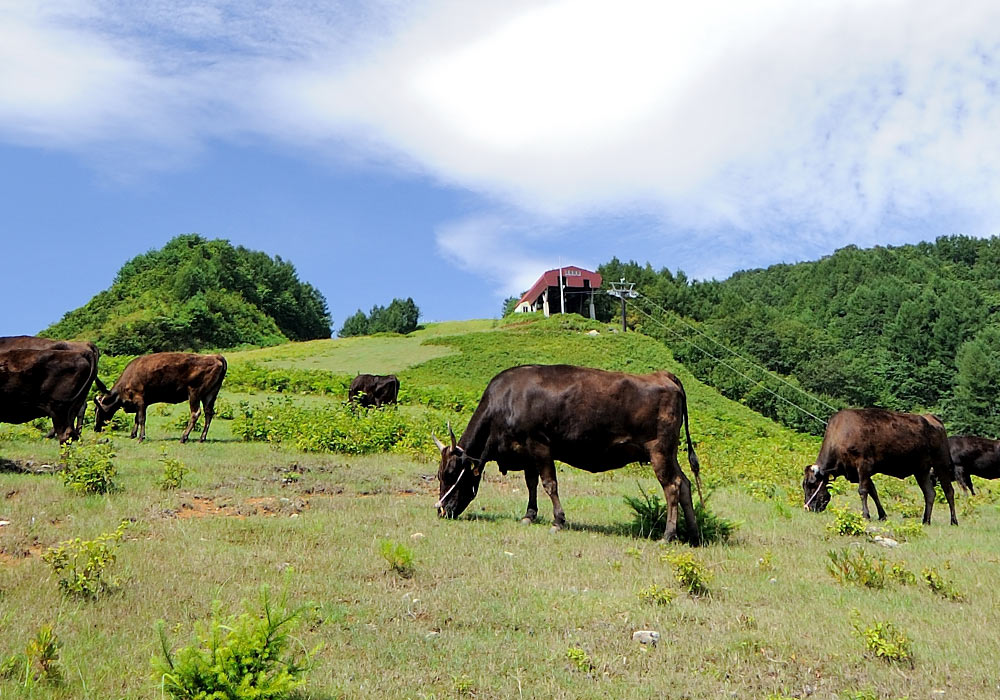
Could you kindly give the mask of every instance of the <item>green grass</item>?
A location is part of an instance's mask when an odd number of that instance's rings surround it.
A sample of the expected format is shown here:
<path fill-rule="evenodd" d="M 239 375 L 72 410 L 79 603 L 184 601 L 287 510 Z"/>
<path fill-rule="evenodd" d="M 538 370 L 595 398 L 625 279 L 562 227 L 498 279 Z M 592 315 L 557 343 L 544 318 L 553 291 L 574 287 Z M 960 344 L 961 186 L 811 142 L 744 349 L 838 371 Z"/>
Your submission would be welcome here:
<path fill-rule="evenodd" d="M 597 475 L 559 466 L 560 491 L 568 529 L 550 534 L 551 505 L 540 492 L 540 525 L 520 526 L 527 498 L 520 473 L 501 476 L 491 464 L 469 514 L 453 522 L 436 518 L 435 449 L 363 456 L 299 452 L 287 447 L 234 441 L 229 420 L 215 420 L 207 443 L 179 445 L 176 423 L 186 406 L 150 411 L 145 445 L 114 434 L 120 491 L 97 497 L 68 492 L 57 474 L 0 470 L 0 553 L 0 659 L 22 651 L 47 623 L 59 638 L 63 684 L 22 687 L 10 679 L 0 680 L 0 698 L 160 698 L 148 665 L 158 648 L 156 620 L 164 619 L 171 640 L 189 640 L 195 622 L 210 620 L 213 599 L 232 612 L 257 597 L 262 583 L 281 591 L 290 567 L 289 601 L 317 603 L 295 635 L 307 650 L 323 644 L 301 698 L 500 698 L 795 697 L 812 687 L 814 696 L 926 697 L 937 688 L 959 698 L 995 697 L 1000 593 L 991 583 L 999 557 L 1000 513 L 990 496 L 979 497 L 959 528 L 949 527 L 940 504 L 925 537 L 909 539 L 890 554 L 914 571 L 936 567 L 967 597 L 964 603 L 944 599 L 922 584 L 877 590 L 841 586 L 827 573 L 828 550 L 851 542 L 826 530 L 835 515 L 803 513 L 798 479 L 803 465 L 814 459 L 819 440 L 788 431 L 705 388 L 675 364 L 666 349 L 645 338 L 602 333 L 596 338 L 552 320 L 485 333 L 447 334 L 426 338 L 451 353 L 409 367 L 403 378 L 417 386 L 479 392 L 496 369 L 530 360 L 648 369 L 664 367 L 680 373 L 689 394 L 691 425 L 706 480 L 714 485 L 712 511 L 742 523 L 732 542 L 692 551 L 711 576 L 710 597 L 686 596 L 662 554 L 686 550 L 629 537 L 631 514 L 622 497 L 658 487 L 645 466 Z M 61 541 L 113 531 L 122 519 L 131 520 L 110 573 L 119 579 L 119 589 L 90 603 L 65 597 L 39 552 Z M 916 665 L 904 672 L 869 655 L 851 623 L 887 620 L 910 638 Z M 50 464 L 58 460 L 58 447 L 29 430 L 0 425 L 0 458 Z M 915 483 L 876 477 L 893 525 L 902 525 L 901 511 L 919 500 Z M 380 553 L 384 541 L 402 544 L 412 555 L 412 577 L 397 576 Z M 160 490 L 164 458 L 181 460 L 190 470 L 179 490 Z M 651 605 L 639 597 L 653 582 L 676 593 L 670 605 Z M 659 630 L 662 639 L 654 649 L 631 641 L 637 629 Z M 832 505 L 858 508 L 856 491 L 836 488 Z M 436 414 L 414 404 L 399 410 L 417 421 Z M 568 657 L 568 649 L 582 649 L 590 661 L 585 670 Z M 407 348 L 393 360 L 390 338 L 374 338 L 386 342 L 385 360 L 405 364 Z M 226 400 L 264 402 L 267 394 L 231 395 Z M 317 406 L 337 398 L 302 396 L 295 401 Z M 467 420 L 470 408 L 451 415 L 457 426 Z"/>

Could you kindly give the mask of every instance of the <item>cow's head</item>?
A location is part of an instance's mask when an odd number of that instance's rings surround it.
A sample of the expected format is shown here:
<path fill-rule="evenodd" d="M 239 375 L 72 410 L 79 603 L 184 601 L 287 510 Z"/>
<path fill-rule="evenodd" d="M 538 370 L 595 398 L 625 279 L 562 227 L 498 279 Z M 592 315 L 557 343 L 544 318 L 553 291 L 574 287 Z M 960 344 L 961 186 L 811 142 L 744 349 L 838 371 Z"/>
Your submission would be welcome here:
<path fill-rule="evenodd" d="M 804 496 L 804 506 L 814 512 L 821 512 L 825 510 L 831 498 L 828 488 L 829 475 L 822 474 L 820 468 L 816 463 L 805 467 L 802 485 Z"/>
<path fill-rule="evenodd" d="M 457 518 L 468 506 L 477 494 L 482 474 L 482 461 L 469 456 L 462 447 L 457 445 L 455 436 L 449 423 L 449 430 L 451 445 L 444 445 L 432 432 L 432 437 L 441 454 L 441 461 L 438 472 L 439 488 L 439 499 L 436 505 L 440 517 Z"/>
<path fill-rule="evenodd" d="M 103 428 L 108 424 L 114 415 L 121 406 L 122 402 L 120 397 L 116 391 L 113 390 L 104 395 L 98 395 L 95 399 L 95 432 L 102 432 Z"/>

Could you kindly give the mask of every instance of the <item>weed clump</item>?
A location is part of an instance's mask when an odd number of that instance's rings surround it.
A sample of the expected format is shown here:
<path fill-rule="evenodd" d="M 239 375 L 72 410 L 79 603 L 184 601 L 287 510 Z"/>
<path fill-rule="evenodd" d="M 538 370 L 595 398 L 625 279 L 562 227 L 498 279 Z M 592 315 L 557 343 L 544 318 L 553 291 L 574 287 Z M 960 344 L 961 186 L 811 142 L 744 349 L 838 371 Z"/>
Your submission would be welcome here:
<path fill-rule="evenodd" d="M 846 508 L 832 508 L 830 509 L 834 516 L 834 521 L 827 526 L 828 531 L 834 534 L 846 536 L 862 536 L 866 535 L 867 529 L 867 524 L 864 518 L 861 514 Z"/>
<path fill-rule="evenodd" d="M 222 616 L 218 600 L 213 607 L 212 618 L 208 625 L 197 625 L 194 643 L 171 653 L 162 619 L 157 625 L 162 654 L 151 659 L 154 679 L 164 692 L 179 700 L 216 698 L 227 700 L 275 700 L 286 697 L 306 681 L 310 655 L 318 651 L 296 653 L 288 651 L 305 605 L 290 611 L 287 607 L 285 595 L 274 605 L 270 599 L 267 586 L 261 586 L 260 613 L 245 612 L 238 616 Z"/>
<path fill-rule="evenodd" d="M 168 457 L 165 452 L 159 461 L 163 466 L 163 473 L 158 483 L 162 490 L 169 490 L 181 488 L 185 475 L 190 471 L 183 462 L 177 459 Z"/>
<path fill-rule="evenodd" d="M 71 489 L 81 494 L 104 494 L 120 490 L 114 480 L 117 475 L 117 470 L 114 461 L 115 454 L 113 444 L 109 442 L 86 444 L 65 443 L 60 449 L 60 459 L 63 465 L 61 473 L 64 484 Z"/>
<path fill-rule="evenodd" d="M 914 660 L 911 641 L 903 631 L 897 628 L 890 622 L 877 620 L 866 626 L 858 620 L 854 620 L 853 626 L 857 635 L 861 638 L 868 653 L 887 662 L 894 663 L 907 663 L 913 668 Z"/>
<path fill-rule="evenodd" d="M 380 540 L 380 551 L 381 555 L 389 565 L 390 570 L 394 572 L 403 578 L 410 578 L 414 575 L 413 554 L 411 550 L 403 544 L 387 540 Z"/>
<path fill-rule="evenodd" d="M 704 596 L 710 593 L 709 585 L 712 578 L 711 572 L 689 551 L 667 552 L 661 555 L 661 560 L 668 562 L 673 566 L 675 578 L 690 595 L 697 596 Z"/>
<path fill-rule="evenodd" d="M 938 595 L 951 601 L 960 602 L 964 600 L 964 595 L 956 589 L 952 581 L 943 576 L 933 567 L 925 567 L 921 573 L 921 577 L 927 584 L 931 591 Z M 948 568 L 947 563 L 945 568 Z"/>
<path fill-rule="evenodd" d="M 640 484 L 639 489 L 641 498 L 625 495 L 624 500 L 634 513 L 631 528 L 633 536 L 654 539 L 662 538 L 666 530 L 667 514 L 666 504 L 657 494 L 644 492 Z M 708 509 L 707 502 L 712 492 L 709 492 L 703 501 L 696 502 L 694 509 L 702 544 L 724 543 L 728 541 L 738 528 L 738 523 L 718 516 Z M 679 513 L 677 524 L 677 539 L 688 544 L 694 541 L 692 534 L 688 532 L 686 519 Z"/>
<path fill-rule="evenodd" d="M 872 555 L 862 548 L 853 549 L 845 547 L 839 550 L 829 550 L 827 554 L 830 560 L 826 568 L 834 579 L 845 585 L 853 585 L 875 589 L 883 589 L 892 582 L 905 585 L 914 583 L 916 579 L 915 575 L 907 569 L 904 562 L 890 562 L 882 557 Z"/>
<path fill-rule="evenodd" d="M 43 625 L 26 647 L 24 652 L 15 654 L 0 663 L 0 677 L 15 680 L 21 684 L 23 688 L 30 689 L 37 683 L 45 683 L 56 684 L 62 681 L 62 674 L 59 665 L 59 650 L 62 645 L 50 625 Z"/>
<path fill-rule="evenodd" d="M 584 649 L 577 647 L 571 647 L 567 649 L 567 657 L 572 664 L 580 671 L 589 673 L 595 669 L 593 661 Z"/>
<path fill-rule="evenodd" d="M 638 592 L 638 599 L 642 602 L 660 606 L 667 605 L 671 603 L 674 597 L 672 591 L 666 587 L 661 587 L 654 583 Z"/>
<path fill-rule="evenodd" d="M 116 589 L 120 583 L 116 578 L 108 579 L 105 574 L 108 568 L 115 563 L 117 556 L 116 552 L 129 522 L 123 520 L 114 532 L 101 534 L 93 540 L 84 540 L 80 538 L 64 541 L 46 551 L 41 558 L 49 565 L 58 577 L 58 586 L 66 594 L 82 598 L 95 599 L 103 593 Z"/>

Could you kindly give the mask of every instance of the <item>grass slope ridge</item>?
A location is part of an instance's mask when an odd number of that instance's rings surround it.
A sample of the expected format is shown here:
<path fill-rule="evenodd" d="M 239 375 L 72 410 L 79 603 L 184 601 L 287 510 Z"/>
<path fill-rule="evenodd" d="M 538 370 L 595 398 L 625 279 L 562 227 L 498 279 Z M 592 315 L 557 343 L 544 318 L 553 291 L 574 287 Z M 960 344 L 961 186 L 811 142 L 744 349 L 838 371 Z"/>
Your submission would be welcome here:
<path fill-rule="evenodd" d="M 331 321 L 325 298 L 312 285 L 299 281 L 294 266 L 280 257 L 233 246 L 226 240 L 208 240 L 194 233 L 173 238 L 162 248 L 135 257 L 122 266 L 110 288 L 97 294 L 86 305 L 70 312 L 41 333 L 46 337 L 93 339 L 107 353 L 118 355 L 174 350 L 199 350 L 205 348 L 228 348 L 243 345 L 275 345 L 290 340 L 307 340 L 331 336 Z"/>

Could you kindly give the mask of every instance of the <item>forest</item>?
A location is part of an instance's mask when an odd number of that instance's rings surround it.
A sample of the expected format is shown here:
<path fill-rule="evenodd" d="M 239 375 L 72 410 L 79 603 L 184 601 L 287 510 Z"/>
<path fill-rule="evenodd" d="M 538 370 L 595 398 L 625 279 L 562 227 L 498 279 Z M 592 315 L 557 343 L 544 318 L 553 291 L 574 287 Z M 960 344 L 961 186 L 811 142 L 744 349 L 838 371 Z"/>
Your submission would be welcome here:
<path fill-rule="evenodd" d="M 949 432 L 1000 436 L 1000 412 L 993 393 L 1000 378 L 1000 238 L 979 239 L 966 236 L 945 236 L 932 243 L 864 249 L 849 245 L 820 260 L 738 272 L 723 281 L 693 281 L 681 272 L 613 259 L 597 268 L 605 279 L 636 281 L 640 297 L 631 304 L 630 320 L 636 327 L 669 343 L 678 359 L 725 394 L 787 424 L 816 434 L 834 409 L 849 406 L 879 406 L 895 410 L 933 412 L 946 420 Z M 617 300 L 606 296 L 598 309 L 603 319 L 612 319 L 617 312 Z"/>
<path fill-rule="evenodd" d="M 208 240 L 194 233 L 177 236 L 160 249 L 136 256 L 121 266 L 110 288 L 97 294 L 85 305 L 66 314 L 41 334 L 53 338 L 84 338 L 95 341 L 104 353 L 123 355 L 172 350 L 197 350 L 209 348 L 229 348 L 246 345 L 267 346 L 293 341 L 331 337 L 331 319 L 325 298 L 315 287 L 299 280 L 293 264 L 279 257 L 233 245 L 225 240 Z"/>

